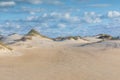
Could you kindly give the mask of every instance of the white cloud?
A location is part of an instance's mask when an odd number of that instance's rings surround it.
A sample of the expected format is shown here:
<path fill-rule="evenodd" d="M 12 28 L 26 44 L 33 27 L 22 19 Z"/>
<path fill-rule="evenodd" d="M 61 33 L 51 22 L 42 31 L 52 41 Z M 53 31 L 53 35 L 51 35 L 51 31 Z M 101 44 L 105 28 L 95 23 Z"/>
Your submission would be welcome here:
<path fill-rule="evenodd" d="M 68 20 L 70 20 L 77 21 L 78 19 L 78 17 L 76 16 L 72 16 L 70 12 L 62 13 L 57 12 L 54 12 L 50 13 L 50 16 L 61 18 Z"/>
<path fill-rule="evenodd" d="M 41 16 L 43 17 L 47 17 L 48 15 L 49 14 L 45 13 Z"/>
<path fill-rule="evenodd" d="M 36 4 L 40 4 L 44 2 L 41 0 L 25 0 L 28 1 L 29 3 Z"/>
<path fill-rule="evenodd" d="M 54 5 L 64 4 L 59 0 L 51 0 L 53 1 L 49 0 L 20 0 L 18 1 L 27 2 L 33 4 L 43 4 L 41 3 L 50 4 L 56 4 Z"/>
<path fill-rule="evenodd" d="M 57 12 L 53 12 L 49 14 L 51 15 L 49 16 L 61 17 L 62 15 L 62 14 Z"/>
<path fill-rule="evenodd" d="M 88 23 L 99 23 L 103 20 L 99 17 L 101 17 L 101 15 L 97 14 L 94 12 L 86 12 L 85 11 L 83 20 Z"/>
<path fill-rule="evenodd" d="M 79 21 L 81 20 L 77 17 L 79 16 L 72 16 L 70 12 L 64 13 L 53 12 L 49 15 L 52 16 L 54 16 L 55 17 L 64 19 L 72 22 Z"/>
<path fill-rule="evenodd" d="M 30 14 L 32 15 L 37 14 L 35 12 L 31 11 Z"/>
<path fill-rule="evenodd" d="M 64 16 L 66 19 L 70 19 L 71 18 L 70 13 L 65 13 Z"/>
<path fill-rule="evenodd" d="M 46 1 L 42 0 L 44 1 L 44 3 L 56 5 L 62 5 L 64 3 L 62 1 L 58 0 L 51 0 L 53 1 L 47 0 Z"/>
<path fill-rule="evenodd" d="M 40 8 L 34 8 L 22 7 L 22 9 L 21 7 L 22 11 L 27 12 L 41 12 L 45 10 L 46 9 Z"/>
<path fill-rule="evenodd" d="M 28 18 L 27 16 L 27 21 L 31 21 L 36 19 L 38 17 L 34 16 L 29 16 Z"/>
<path fill-rule="evenodd" d="M 66 26 L 66 24 L 62 23 L 60 23 L 59 22 L 58 27 L 63 28 L 67 27 Z"/>
<path fill-rule="evenodd" d="M 80 18 L 78 16 L 74 16 L 67 12 L 67 13 L 53 12 L 49 13 L 43 13 L 43 14 L 39 16 L 33 15 L 27 16 L 29 17 L 25 18 L 27 19 L 22 21 L 26 21 L 30 22 L 28 21 L 33 22 L 39 23 L 37 22 L 42 23 L 48 23 L 50 25 L 54 24 L 55 25 L 61 27 L 59 26 L 64 27 L 66 26 L 64 25 L 71 24 L 76 24 L 77 26 L 78 22 L 80 25 L 81 21 L 80 23 Z M 59 23 L 63 23 L 64 24 L 59 24 Z"/>
<path fill-rule="evenodd" d="M 93 4 L 88 6 L 95 7 L 107 7 L 111 5 L 109 4 Z"/>
<path fill-rule="evenodd" d="M 120 17 L 120 12 L 116 11 L 109 11 L 108 13 L 108 17 L 111 18 L 115 18 Z"/>
<path fill-rule="evenodd" d="M 13 1 L 0 1 L 0 5 L 1 7 L 12 6 L 16 5 L 17 4 Z"/>
<path fill-rule="evenodd" d="M 41 26 L 46 27 L 46 28 L 49 27 L 48 23 L 41 23 Z"/>

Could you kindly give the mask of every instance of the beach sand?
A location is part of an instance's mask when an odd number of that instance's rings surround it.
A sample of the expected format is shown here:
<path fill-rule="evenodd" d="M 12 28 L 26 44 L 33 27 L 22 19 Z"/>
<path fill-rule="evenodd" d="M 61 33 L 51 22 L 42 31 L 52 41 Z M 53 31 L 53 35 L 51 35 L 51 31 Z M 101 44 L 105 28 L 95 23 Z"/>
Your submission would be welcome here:
<path fill-rule="evenodd" d="M 33 42 L 35 41 L 20 42 L 15 44 L 9 45 L 11 47 L 17 52 L 18 52 L 23 55 L 19 56 L 0 56 L 0 80 L 120 80 L 120 49 L 118 48 L 110 47 L 94 46 L 81 46 L 81 44 L 85 44 L 87 42 L 81 41 L 83 42 L 77 41 L 60 41 L 62 42 L 46 41 L 42 40 L 37 42 Z"/>

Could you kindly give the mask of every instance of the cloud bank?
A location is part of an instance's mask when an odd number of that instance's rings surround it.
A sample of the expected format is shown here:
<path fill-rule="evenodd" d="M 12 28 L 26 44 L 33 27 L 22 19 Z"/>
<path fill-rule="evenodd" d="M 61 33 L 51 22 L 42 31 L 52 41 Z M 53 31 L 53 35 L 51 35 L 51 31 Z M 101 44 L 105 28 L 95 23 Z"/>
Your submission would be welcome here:
<path fill-rule="evenodd" d="M 6 7 L 11 6 L 15 6 L 17 4 L 13 1 L 0 1 L 0 7 Z"/>
<path fill-rule="evenodd" d="M 34 28 L 38 30 L 42 33 L 49 36 L 54 37 L 58 36 L 77 35 L 92 35 L 100 33 L 104 33 L 119 34 L 118 30 L 120 30 L 120 12 L 119 10 L 115 10 L 110 6 L 113 6 L 109 3 L 105 2 L 106 3 L 100 3 L 94 2 L 88 3 L 93 0 L 89 0 L 47 0 L 1 0 L 0 3 L 0 27 L 0 32 L 3 34 L 8 34 L 14 32 L 21 33 L 19 34 L 24 34 L 31 29 Z M 112 31 L 115 30 L 116 28 L 116 31 Z"/>

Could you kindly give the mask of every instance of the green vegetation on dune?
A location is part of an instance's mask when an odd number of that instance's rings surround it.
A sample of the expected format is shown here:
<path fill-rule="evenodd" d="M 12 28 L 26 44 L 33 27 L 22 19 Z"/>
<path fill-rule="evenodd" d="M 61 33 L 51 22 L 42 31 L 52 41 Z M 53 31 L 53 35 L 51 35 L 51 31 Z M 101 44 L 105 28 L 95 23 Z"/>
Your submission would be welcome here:
<path fill-rule="evenodd" d="M 58 37 L 52 40 L 58 41 L 69 40 L 74 39 L 72 40 L 77 40 L 81 38 L 80 36 L 69 36 L 65 37 Z"/>
<path fill-rule="evenodd" d="M 113 37 L 112 40 L 120 40 L 120 37 L 118 35 L 117 37 Z"/>
<path fill-rule="evenodd" d="M 27 35 L 31 36 L 40 35 L 40 33 L 33 29 L 31 29 L 28 33 Z"/>
<path fill-rule="evenodd" d="M 41 34 L 37 31 L 35 29 L 31 29 L 27 34 L 26 36 L 39 36 L 44 38 L 51 39 Z"/>
<path fill-rule="evenodd" d="M 99 39 L 104 39 L 111 40 L 113 37 L 111 35 L 105 34 L 101 34 L 97 35 Z"/>
<path fill-rule="evenodd" d="M 69 36 L 65 38 L 69 40 L 72 39 L 76 40 L 80 39 L 80 36 Z"/>
<path fill-rule="evenodd" d="M 1 42 L 0 43 L 1 49 L 3 47 L 9 50 L 14 50 Z"/>
<path fill-rule="evenodd" d="M 103 39 L 112 40 L 120 40 L 120 37 L 119 36 L 115 37 L 112 36 L 107 34 L 100 34 L 98 35 L 97 35 L 99 39 Z"/>

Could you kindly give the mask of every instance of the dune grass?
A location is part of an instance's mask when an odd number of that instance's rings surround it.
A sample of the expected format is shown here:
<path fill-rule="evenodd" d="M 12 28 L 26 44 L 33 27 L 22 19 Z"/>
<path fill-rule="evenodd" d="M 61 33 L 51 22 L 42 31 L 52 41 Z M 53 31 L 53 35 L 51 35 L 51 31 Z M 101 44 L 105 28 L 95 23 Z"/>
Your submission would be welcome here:
<path fill-rule="evenodd" d="M 0 42 L 0 45 L 8 49 L 9 50 L 14 50 L 3 43 L 1 42 Z"/>
<path fill-rule="evenodd" d="M 27 34 L 26 36 L 40 36 L 44 38 L 50 39 L 50 38 L 41 34 L 37 31 L 35 29 L 31 29 Z"/>

